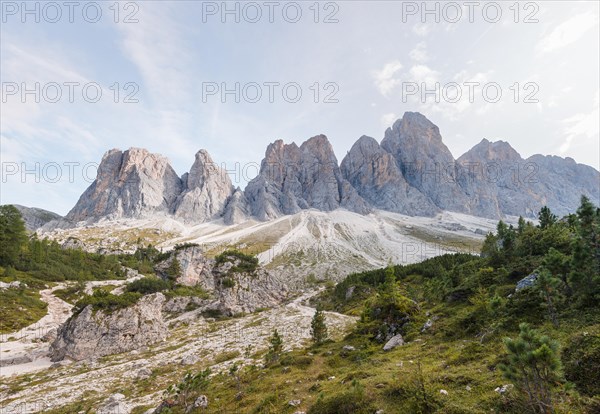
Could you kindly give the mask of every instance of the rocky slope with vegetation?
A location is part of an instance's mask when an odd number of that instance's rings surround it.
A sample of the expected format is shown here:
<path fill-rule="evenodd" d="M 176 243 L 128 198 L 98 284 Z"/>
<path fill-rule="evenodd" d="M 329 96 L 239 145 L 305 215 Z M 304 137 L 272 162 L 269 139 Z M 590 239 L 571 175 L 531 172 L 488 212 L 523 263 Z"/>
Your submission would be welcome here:
<path fill-rule="evenodd" d="M 193 305 L 164 315 L 168 331 L 166 340 L 124 353 L 62 364 L 25 375 L 4 376 L 0 394 L 0 408 L 10 410 L 29 407 L 26 412 L 65 413 L 96 412 L 159 413 L 222 412 L 311 414 L 420 412 L 425 413 L 596 413 L 600 408 L 600 321 L 596 306 L 600 297 L 600 209 L 583 196 L 576 213 L 559 219 L 549 208 L 540 209 L 536 223 L 521 219 L 514 225 L 499 222 L 496 231 L 487 235 L 480 255 L 446 254 L 413 264 L 398 265 L 352 274 L 336 285 L 326 282 L 316 291 L 268 309 L 247 310 L 245 314 L 224 313 L 202 306 L 222 289 L 241 288 L 233 297 L 245 299 L 245 288 L 260 269 L 255 258 L 242 252 L 225 252 L 214 259 L 210 273 L 200 271 L 200 278 L 214 278 L 214 292 L 179 283 L 183 268 L 204 269 L 191 252 L 197 246 L 186 245 L 165 253 L 148 246 L 134 253 L 114 256 L 95 255 L 76 249 L 63 249 L 51 242 L 22 238 L 13 209 L 2 208 L 3 240 L 18 241 L 18 247 L 2 252 L 0 281 L 25 283 L 33 293 L 60 278 L 50 270 L 63 260 L 68 287 L 60 294 L 78 304 L 74 309 L 100 314 L 111 308 L 112 315 L 150 298 L 164 295 L 167 302 L 182 298 Z M 85 294 L 86 287 L 67 281 L 125 277 L 123 265 L 149 275 L 106 293 L 100 285 L 92 296 Z M 19 303 L 8 313 L 18 313 Z M 22 326 L 27 321 L 18 321 L 13 326 Z"/>

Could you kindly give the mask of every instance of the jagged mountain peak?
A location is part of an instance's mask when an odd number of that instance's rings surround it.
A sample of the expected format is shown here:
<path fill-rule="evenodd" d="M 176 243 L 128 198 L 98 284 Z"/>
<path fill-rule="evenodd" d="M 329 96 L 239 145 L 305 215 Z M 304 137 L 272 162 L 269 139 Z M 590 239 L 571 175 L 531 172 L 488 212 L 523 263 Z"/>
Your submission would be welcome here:
<path fill-rule="evenodd" d="M 320 134 L 308 139 L 301 144 L 300 149 L 317 148 L 331 149 L 333 152 L 333 148 L 326 135 Z"/>
<path fill-rule="evenodd" d="M 350 151 L 357 150 L 365 151 L 366 150 L 375 150 L 379 148 L 380 146 L 378 142 L 375 138 L 369 137 L 371 136 L 362 135 L 353 145 Z"/>
<path fill-rule="evenodd" d="M 204 186 L 206 180 L 215 179 L 222 181 L 224 186 L 231 187 L 231 182 L 226 172 L 213 161 L 209 153 L 204 149 L 200 149 L 195 155 L 195 160 L 186 178 L 187 189 L 190 190 L 196 188 L 200 188 Z"/>
<path fill-rule="evenodd" d="M 196 153 L 194 162 L 185 178 L 185 184 L 183 192 L 178 197 L 174 206 L 174 212 L 175 216 L 189 223 L 200 223 L 220 217 L 225 213 L 225 208 L 234 192 L 234 188 L 226 171 L 214 163 L 209 153 L 206 150 L 202 149 Z"/>
<path fill-rule="evenodd" d="M 442 140 L 440 133 L 439 128 L 426 117 L 418 112 L 405 112 L 402 118 L 395 121 L 391 128 L 386 131 L 386 136 L 395 136 L 404 140 L 408 139 L 425 140 L 433 140 L 441 142 Z"/>
<path fill-rule="evenodd" d="M 135 217 L 151 213 L 168 213 L 175 200 L 182 189 L 182 182 L 169 163 L 167 158 L 159 154 L 153 154 L 142 148 L 131 148 L 125 151 L 113 149 L 105 153 L 99 166 L 96 179 L 82 195 L 72 210 L 67 214 L 66 218 L 73 221 L 96 220 L 104 218 Z"/>
<path fill-rule="evenodd" d="M 480 161 L 484 160 L 505 161 L 518 161 L 523 160 L 521 156 L 508 142 L 500 140 L 496 141 L 490 141 L 485 138 L 456 160 L 460 163 L 464 161 L 471 161 L 475 160 Z"/>

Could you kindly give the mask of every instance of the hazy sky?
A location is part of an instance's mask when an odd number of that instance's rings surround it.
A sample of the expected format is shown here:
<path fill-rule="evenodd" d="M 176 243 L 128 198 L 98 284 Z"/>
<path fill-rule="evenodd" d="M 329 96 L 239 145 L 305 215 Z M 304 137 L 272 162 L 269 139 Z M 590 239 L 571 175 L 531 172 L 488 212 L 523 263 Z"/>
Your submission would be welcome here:
<path fill-rule="evenodd" d="M 217 163 L 224 163 L 238 186 L 252 178 L 268 144 L 277 139 L 299 143 L 321 132 L 330 138 L 339 161 L 362 134 L 381 140 L 385 129 L 406 111 L 420 111 L 439 127 L 444 141 L 456 158 L 483 139 L 509 141 L 524 158 L 536 153 L 560 155 L 599 168 L 599 2 L 564 1 L 514 2 L 439 2 L 413 2 L 375 1 L 222 3 L 182 1 L 94 2 L 2 2 L 1 43 L 1 144 L 2 178 L 0 202 L 42 207 L 65 215 L 95 176 L 95 165 L 109 148 L 143 147 L 168 156 L 179 175 L 190 169 L 196 150 L 206 148 Z"/>

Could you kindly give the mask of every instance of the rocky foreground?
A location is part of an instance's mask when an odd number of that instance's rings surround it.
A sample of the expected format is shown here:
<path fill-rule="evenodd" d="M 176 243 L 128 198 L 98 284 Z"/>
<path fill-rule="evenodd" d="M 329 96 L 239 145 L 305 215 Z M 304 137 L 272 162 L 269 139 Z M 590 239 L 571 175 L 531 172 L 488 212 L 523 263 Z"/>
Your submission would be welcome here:
<path fill-rule="evenodd" d="M 215 259 L 205 257 L 198 246 L 189 245 L 176 248 L 155 266 L 156 275 L 165 279 L 174 278 L 173 284 L 201 289 L 201 296 L 169 296 L 160 292 L 144 295 L 131 304 L 117 308 L 95 305 L 93 301 L 86 305 L 73 306 L 54 296 L 55 289 L 66 287 L 65 282 L 41 292 L 42 299 L 48 303 L 48 316 L 31 326 L 2 338 L 0 362 L 0 409 L 2 413 L 44 412 L 81 400 L 98 402 L 98 413 L 128 413 L 136 405 L 153 406 L 161 402 L 161 392 L 139 389 L 136 384 L 158 372 L 154 379 L 164 388 L 178 381 L 185 371 L 210 367 L 215 372 L 223 371 L 234 363 L 260 365 L 267 340 L 275 328 L 280 332 L 288 349 L 303 346 L 310 335 L 310 322 L 316 310 L 302 304 L 318 291 L 305 292 L 291 301 L 286 285 L 259 265 L 257 259 L 237 252 L 226 252 Z M 128 280 L 86 282 L 85 291 L 89 294 L 95 287 L 111 285 L 112 300 L 126 300 L 126 285 L 142 278 L 140 274 L 130 271 Z M 326 317 L 334 336 L 343 334 L 354 322 L 353 318 L 330 312 Z M 131 390 L 128 400 L 119 395 L 107 398 L 122 389 Z M 218 321 L 208 315 L 220 316 Z M 177 268 L 177 278 L 171 273 Z M 90 300 L 103 297 L 89 296 Z"/>
<path fill-rule="evenodd" d="M 180 380 L 184 372 L 209 367 L 215 372 L 225 371 L 236 362 L 243 364 L 262 364 L 261 352 L 267 349 L 268 339 L 275 328 L 282 334 L 286 350 L 305 345 L 310 337 L 310 322 L 315 310 L 303 304 L 308 298 L 317 292 L 313 291 L 303 294 L 292 301 L 269 310 L 233 319 L 219 321 L 202 317 L 199 309 L 166 320 L 168 335 L 156 345 L 142 347 L 133 351 L 101 358 L 94 357 L 75 362 L 66 360 L 25 376 L 15 372 L 9 377 L 2 377 L 2 385 L 0 389 L 0 407 L 3 413 L 29 413 L 42 412 L 64 406 L 82 399 L 97 400 L 98 409 L 108 405 L 118 406 L 121 414 L 129 413 L 135 406 L 156 406 L 161 402 L 162 391 L 149 393 L 144 390 L 144 380 L 152 376 L 154 384 L 165 389 L 171 384 Z M 333 336 L 338 338 L 353 326 L 355 319 L 341 314 L 326 312 L 327 323 Z M 126 399 L 111 396 L 124 389 L 131 390 L 131 396 Z"/>

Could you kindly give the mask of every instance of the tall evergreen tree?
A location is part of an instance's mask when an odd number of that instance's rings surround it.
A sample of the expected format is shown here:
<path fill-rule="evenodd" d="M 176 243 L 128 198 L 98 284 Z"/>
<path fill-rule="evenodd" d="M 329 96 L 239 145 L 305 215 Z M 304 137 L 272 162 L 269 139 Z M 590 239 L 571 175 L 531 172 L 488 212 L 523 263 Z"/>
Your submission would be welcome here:
<path fill-rule="evenodd" d="M 21 214 L 16 207 L 9 205 L 0 206 L 0 265 L 5 266 L 15 266 L 19 259 L 20 254 L 27 242 L 27 235 L 24 223 Z"/>
<path fill-rule="evenodd" d="M 274 329 L 273 333 L 269 340 L 269 349 L 265 357 L 267 364 L 271 364 L 279 360 L 281 356 L 283 349 L 283 340 L 279 333 L 277 329 Z"/>
<path fill-rule="evenodd" d="M 600 212 L 590 201 L 587 197 L 582 196 L 581 200 L 581 204 L 577 211 L 577 234 L 572 246 L 573 256 L 571 262 L 571 271 L 569 277 L 570 283 L 581 304 L 586 305 L 593 303 L 600 298 Z"/>
<path fill-rule="evenodd" d="M 316 311 L 311 322 L 311 333 L 312 339 L 315 344 L 320 345 L 328 339 L 328 331 L 327 326 L 325 322 L 325 315 L 320 305 L 316 307 Z"/>
<path fill-rule="evenodd" d="M 559 286 L 561 282 L 547 269 L 543 268 L 538 273 L 538 277 L 536 281 L 536 287 L 544 301 L 544 305 L 547 311 L 549 318 L 555 327 L 558 327 L 557 303 L 560 299 Z"/>
<path fill-rule="evenodd" d="M 564 291 L 566 296 L 570 296 L 572 292 L 569 284 L 568 277 L 571 258 L 552 247 L 551 247 L 543 258 L 543 267 L 555 276 L 561 279 L 564 286 Z"/>
<path fill-rule="evenodd" d="M 172 261 L 171 262 L 166 270 L 167 275 L 170 280 L 175 281 L 181 274 L 181 267 L 179 261 L 176 257 L 173 257 Z"/>
<path fill-rule="evenodd" d="M 557 216 L 552 213 L 550 209 L 546 206 L 543 206 L 538 214 L 538 216 L 539 224 L 540 228 L 544 229 L 549 227 L 554 224 L 557 220 Z"/>

